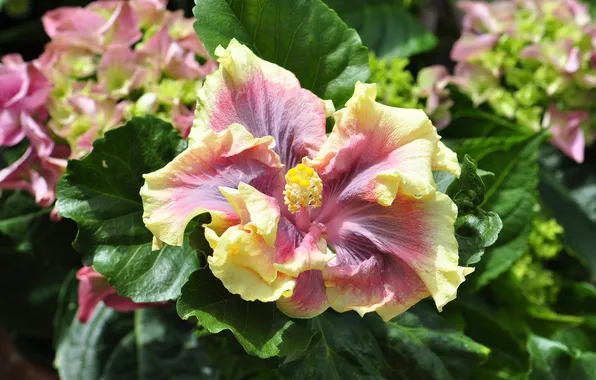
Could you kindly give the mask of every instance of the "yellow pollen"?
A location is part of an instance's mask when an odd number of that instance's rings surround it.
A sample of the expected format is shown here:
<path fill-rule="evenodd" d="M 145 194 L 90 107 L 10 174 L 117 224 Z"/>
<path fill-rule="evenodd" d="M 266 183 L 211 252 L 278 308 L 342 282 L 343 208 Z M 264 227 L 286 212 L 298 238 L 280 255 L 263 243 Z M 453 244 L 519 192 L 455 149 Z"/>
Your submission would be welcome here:
<path fill-rule="evenodd" d="M 314 169 L 304 164 L 299 164 L 294 168 L 290 169 L 285 176 L 286 182 L 284 193 L 285 198 L 285 202 L 290 212 L 295 213 L 301 209 L 306 209 L 310 207 L 319 207 L 322 203 L 322 190 L 323 186 L 322 181 Z"/>

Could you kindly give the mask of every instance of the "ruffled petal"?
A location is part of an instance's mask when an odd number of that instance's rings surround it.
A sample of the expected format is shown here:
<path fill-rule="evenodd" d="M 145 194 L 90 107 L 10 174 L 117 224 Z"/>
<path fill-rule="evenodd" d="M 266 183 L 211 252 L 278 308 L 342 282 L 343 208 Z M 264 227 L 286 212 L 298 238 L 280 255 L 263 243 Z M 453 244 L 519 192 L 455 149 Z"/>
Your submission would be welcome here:
<path fill-rule="evenodd" d="M 234 294 L 238 294 L 244 299 L 250 301 L 258 300 L 264 302 L 271 302 L 277 300 L 283 295 L 290 297 L 295 285 L 295 279 L 278 272 L 274 266 L 274 260 L 276 253 L 276 249 L 267 244 L 261 235 L 257 231 L 257 227 L 250 223 L 245 225 L 238 225 L 230 227 L 220 236 L 207 227 L 205 231 L 207 239 L 213 251 L 213 255 L 208 258 L 209 266 L 214 275 L 220 279 L 227 290 Z"/>
<path fill-rule="evenodd" d="M 295 318 L 312 318 L 324 312 L 329 306 L 327 299 L 327 293 L 321 271 L 317 270 L 309 270 L 300 274 L 296 280 L 296 284 L 293 293 L 290 297 L 282 297 L 276 301 L 277 308 L 288 316 Z"/>
<path fill-rule="evenodd" d="M 206 236 L 215 252 L 208 260 L 213 273 L 222 280 L 227 289 L 247 300 L 273 301 L 283 296 L 287 298 L 292 296 L 292 290 L 296 280 L 303 272 L 315 269 L 321 270 L 334 255 L 327 252 L 327 245 L 322 236 L 325 227 L 314 225 L 306 235 L 300 231 L 280 213 L 280 208 L 276 199 L 262 193 L 248 184 L 240 183 L 237 189 L 221 187 L 220 189 L 239 218 L 239 224 L 231 227 L 219 235 L 207 225 Z"/>
<path fill-rule="evenodd" d="M 473 269 L 458 267 L 458 247 L 454 232 L 454 224 L 458 209 L 448 196 L 436 192 L 426 198 L 414 200 L 410 198 L 398 196 L 390 207 L 385 207 L 370 202 L 354 200 L 337 204 L 334 215 L 327 214 L 328 219 L 320 221 L 328 227 L 328 242 L 335 250 L 337 255 L 328 265 L 324 272 L 331 307 L 339 311 L 351 309 L 363 313 L 375 310 L 386 319 L 390 319 L 430 293 L 440 311 L 447 302 L 455 298 L 458 287 Z"/>
<path fill-rule="evenodd" d="M 438 145 L 440 139 L 435 128 L 422 110 L 389 107 L 375 102 L 376 85 L 357 83 L 354 95 L 348 102 L 345 108 L 335 113 L 335 127 L 316 157 L 308 163 L 317 170 L 324 182 L 324 190 L 329 198 L 333 193 L 341 199 L 356 197 L 379 203 L 386 206 L 390 205 L 398 192 L 417 198 L 428 196 L 436 190 L 431 169 L 447 167 L 454 171 L 458 171 L 451 162 L 455 156 L 447 157 L 443 149 L 443 145 Z M 329 201 L 324 199 L 323 204 Z"/>
<path fill-rule="evenodd" d="M 314 156 L 325 139 L 326 103 L 307 90 L 301 88 L 298 80 L 292 73 L 276 65 L 260 59 L 246 47 L 232 39 L 227 49 L 220 46 L 215 50 L 221 67 L 207 78 L 198 93 L 198 104 L 195 122 L 189 136 L 191 142 L 198 138 L 203 131 L 210 129 L 221 131 L 227 128 L 230 124 L 239 123 L 245 126 L 249 132 L 258 137 L 273 136 L 278 145 L 274 148 L 280 157 L 282 163 L 288 167 L 293 167 L 305 156 Z"/>
<path fill-rule="evenodd" d="M 244 183 L 240 183 L 236 189 L 220 187 L 220 190 L 231 205 L 235 212 L 240 218 L 240 224 L 245 224 L 251 223 L 255 226 L 257 231 L 269 246 L 274 247 L 277 233 L 277 228 L 280 217 L 280 209 L 275 198 L 270 197 L 260 192 L 253 187 Z"/>
<path fill-rule="evenodd" d="M 324 272 L 327 298 L 331 307 L 338 312 L 353 310 L 363 315 L 369 312 L 377 312 L 383 319 L 388 320 L 404 312 L 419 301 L 429 295 L 428 290 L 418 275 L 409 267 L 398 259 L 381 253 L 376 253 L 367 259 L 357 264 L 346 263 L 342 265 L 331 266 Z"/>
<path fill-rule="evenodd" d="M 234 220 L 238 219 L 231 206 L 219 190 L 220 186 L 235 188 L 242 182 L 252 185 L 261 190 L 266 187 L 275 185 L 281 178 L 279 157 L 272 149 L 274 142 L 271 137 L 255 138 L 242 125 L 234 124 L 224 131 L 217 133 L 211 130 L 204 133 L 185 151 L 163 168 L 155 172 L 144 175 L 145 183 L 140 192 L 143 202 L 144 212 L 143 219 L 147 227 L 158 239 L 171 245 L 182 245 L 184 230 L 192 218 L 207 211 L 219 212 L 219 218 L 226 214 L 228 219 Z"/>
<path fill-rule="evenodd" d="M 323 231 L 326 231 L 325 226 L 313 224 L 307 234 L 303 236 L 298 246 L 289 251 L 278 249 L 276 260 L 275 268 L 279 271 L 294 277 L 298 277 L 304 272 L 310 270 L 322 270 L 325 266 L 335 255 L 328 250 L 326 241 L 323 237 Z M 301 235 L 297 229 L 292 233 L 280 234 L 280 238 L 276 242 L 278 247 L 290 245 L 286 242 L 292 237 Z"/>
<path fill-rule="evenodd" d="M 437 149 L 432 159 L 432 170 L 437 171 L 441 171 L 450 173 L 454 175 L 459 178 L 461 171 L 461 167 L 459 163 L 457 158 L 457 154 L 447 147 L 440 141 L 439 141 L 437 145 Z"/>

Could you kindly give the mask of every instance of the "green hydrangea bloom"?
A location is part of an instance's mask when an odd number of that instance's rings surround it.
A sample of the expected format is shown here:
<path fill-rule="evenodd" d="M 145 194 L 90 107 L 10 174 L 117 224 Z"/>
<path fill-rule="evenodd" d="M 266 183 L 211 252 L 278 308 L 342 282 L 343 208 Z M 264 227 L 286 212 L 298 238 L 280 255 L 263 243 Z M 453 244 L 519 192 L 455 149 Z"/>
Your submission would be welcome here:
<path fill-rule="evenodd" d="M 396 57 L 389 60 L 377 58 L 374 53 L 369 53 L 369 63 L 371 74 L 369 81 L 377 84 L 377 100 L 386 105 L 405 108 L 424 108 L 423 103 L 413 94 L 414 82 L 414 78 L 411 72 L 406 69 L 409 63 L 407 58 Z"/>
<path fill-rule="evenodd" d="M 530 247 L 535 256 L 541 259 L 553 259 L 563 248 L 560 235 L 563 233 L 563 228 L 557 223 L 555 219 L 544 220 L 536 217 L 533 222 L 533 228 L 530 234 L 529 239 Z"/>

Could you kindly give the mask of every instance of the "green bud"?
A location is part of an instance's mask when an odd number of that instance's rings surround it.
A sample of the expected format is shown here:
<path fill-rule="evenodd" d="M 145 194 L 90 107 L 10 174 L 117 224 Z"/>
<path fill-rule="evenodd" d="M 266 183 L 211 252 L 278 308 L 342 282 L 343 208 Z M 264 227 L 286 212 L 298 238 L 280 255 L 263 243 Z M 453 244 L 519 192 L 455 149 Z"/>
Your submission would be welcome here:
<path fill-rule="evenodd" d="M 546 259 L 552 259 L 563 249 L 563 245 L 560 239 L 560 235 L 563 233 L 563 229 L 554 219 L 544 220 L 537 218 L 535 218 L 533 222 L 533 228 L 529 237 L 529 243 L 533 253 L 539 258 Z"/>
<path fill-rule="evenodd" d="M 492 90 L 488 98 L 488 102 L 493 108 L 496 112 L 508 118 L 508 119 L 512 119 L 515 115 L 515 111 L 517 107 L 517 103 L 514 98 L 513 95 L 502 88 L 497 88 Z"/>
<path fill-rule="evenodd" d="M 552 95 L 562 92 L 566 86 L 568 81 L 557 71 L 553 68 L 549 66 L 543 65 L 538 68 L 534 73 L 534 83 L 541 88 L 545 90 L 548 95 Z"/>
<path fill-rule="evenodd" d="M 529 128 L 534 131 L 539 131 L 544 111 L 543 111 L 542 107 L 535 106 L 533 107 L 518 107 L 515 112 L 515 117 L 520 124 Z"/>
<path fill-rule="evenodd" d="M 519 103 L 520 105 L 529 107 L 539 103 L 543 97 L 543 92 L 535 85 L 531 82 L 526 82 L 526 84 L 514 93 L 515 98 Z"/>

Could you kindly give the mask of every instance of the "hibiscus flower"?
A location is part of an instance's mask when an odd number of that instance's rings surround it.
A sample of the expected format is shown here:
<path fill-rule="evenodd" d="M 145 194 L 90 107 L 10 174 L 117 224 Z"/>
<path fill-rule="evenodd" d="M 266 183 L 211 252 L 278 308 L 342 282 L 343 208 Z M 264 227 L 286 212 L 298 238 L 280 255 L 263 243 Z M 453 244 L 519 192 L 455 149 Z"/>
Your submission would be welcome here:
<path fill-rule="evenodd" d="M 144 208 L 143 221 L 155 237 L 155 249 L 163 242 L 172 245 L 182 245 L 185 227 L 197 215 L 208 212 L 213 220 L 205 227 L 205 234 L 214 252 L 208 259 L 210 269 L 229 291 L 249 301 L 275 302 L 281 311 L 292 317 L 307 318 L 318 315 L 329 307 L 340 312 L 354 310 L 361 314 L 375 311 L 385 319 L 390 319 L 431 294 L 439 310 L 456 296 L 457 287 L 473 269 L 458 267 L 458 246 L 453 232 L 457 209 L 450 198 L 436 190 L 432 170 L 446 171 L 459 176 L 460 168 L 455 154 L 442 144 L 435 128 L 423 111 L 390 107 L 375 102 L 376 89 L 374 84 L 357 83 L 354 94 L 344 108 L 334 113 L 335 127 L 328 137 L 325 132 L 326 118 L 333 107 L 304 88 L 291 72 L 257 57 L 246 47 L 232 39 L 227 49 L 218 46 L 219 69 L 207 77 L 199 93 L 196 116 L 189 138 L 189 148 L 162 169 L 144 176 L 146 181 L 141 191 Z"/>

